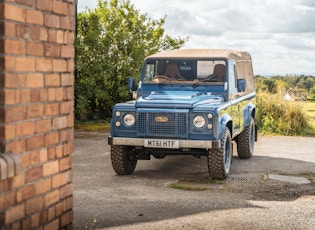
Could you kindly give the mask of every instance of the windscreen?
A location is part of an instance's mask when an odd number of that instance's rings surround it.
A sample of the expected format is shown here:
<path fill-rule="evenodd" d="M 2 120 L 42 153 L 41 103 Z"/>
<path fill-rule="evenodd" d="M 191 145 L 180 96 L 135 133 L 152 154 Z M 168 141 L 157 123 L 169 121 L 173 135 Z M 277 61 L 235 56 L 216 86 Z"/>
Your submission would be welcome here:
<path fill-rule="evenodd" d="M 185 60 L 172 59 L 162 60 L 147 60 L 145 63 L 142 75 L 142 79 L 143 83 L 157 83 L 164 82 L 175 83 L 182 82 L 180 83 L 203 82 L 226 82 L 226 61 L 224 60 L 185 59 Z"/>

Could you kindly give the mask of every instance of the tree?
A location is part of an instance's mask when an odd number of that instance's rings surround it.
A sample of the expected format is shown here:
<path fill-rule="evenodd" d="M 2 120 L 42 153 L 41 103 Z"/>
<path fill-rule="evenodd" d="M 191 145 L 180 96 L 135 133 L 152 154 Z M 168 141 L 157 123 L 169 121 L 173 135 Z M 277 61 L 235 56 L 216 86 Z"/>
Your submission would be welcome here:
<path fill-rule="evenodd" d="M 174 49 L 182 47 L 188 38 L 173 38 L 169 35 L 165 35 L 163 27 L 166 19 L 153 20 L 145 14 L 140 14 L 139 10 L 136 10 L 129 0 L 99 0 L 98 5 L 96 9 L 86 11 L 78 14 L 77 19 L 76 58 L 75 106 L 76 119 L 85 117 L 89 119 L 102 118 L 102 119 L 111 117 L 111 110 L 114 104 L 131 98 L 126 88 L 127 77 L 132 77 L 138 80 L 140 74 L 142 62 L 145 57 L 158 51 Z"/>
<path fill-rule="evenodd" d="M 315 101 L 315 84 L 310 90 L 310 94 L 308 98 L 310 100 L 311 100 Z"/>

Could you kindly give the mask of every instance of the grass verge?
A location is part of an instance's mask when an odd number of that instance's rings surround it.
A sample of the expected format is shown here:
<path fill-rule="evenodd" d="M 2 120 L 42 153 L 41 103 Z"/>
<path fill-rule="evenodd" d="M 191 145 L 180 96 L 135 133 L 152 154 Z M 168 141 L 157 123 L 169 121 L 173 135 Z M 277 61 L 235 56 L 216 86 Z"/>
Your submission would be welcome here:
<path fill-rule="evenodd" d="M 110 124 L 106 122 L 98 121 L 91 121 L 87 122 L 75 122 L 74 127 L 74 128 L 78 130 L 93 131 L 102 131 L 109 132 L 110 128 Z"/>
<path fill-rule="evenodd" d="M 297 101 L 288 101 L 284 100 L 280 94 L 273 94 L 262 92 L 257 93 L 257 115 L 256 120 L 261 134 L 273 134 L 291 136 L 315 136 L 315 103 L 311 102 Z"/>
<path fill-rule="evenodd" d="M 214 189 L 212 185 L 220 185 L 224 184 L 224 181 L 220 181 L 214 180 L 210 178 L 207 178 L 203 179 L 182 179 L 176 182 L 169 185 L 171 188 L 178 189 L 194 191 L 201 191 Z"/>
<path fill-rule="evenodd" d="M 304 102 L 303 105 L 306 113 L 309 120 L 310 124 L 314 131 L 314 136 L 315 134 L 315 102 Z"/>

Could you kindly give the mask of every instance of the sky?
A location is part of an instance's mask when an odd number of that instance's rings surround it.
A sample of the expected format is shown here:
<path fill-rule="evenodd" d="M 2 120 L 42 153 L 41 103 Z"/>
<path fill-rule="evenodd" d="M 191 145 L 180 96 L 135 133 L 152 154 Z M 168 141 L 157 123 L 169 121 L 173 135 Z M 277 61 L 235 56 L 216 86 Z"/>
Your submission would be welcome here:
<path fill-rule="evenodd" d="M 302 74 L 315 76 L 315 0 L 226 0 L 222 1 L 214 0 L 171 0 L 130 0 L 134 7 L 144 14 L 153 19 L 160 19 L 166 17 L 164 26 L 165 34 L 175 37 L 189 38 L 189 40 L 183 48 L 203 48 L 230 49 L 246 51 L 251 54 L 253 61 L 254 74 L 266 76 L 281 75 L 298 75 Z M 97 7 L 97 0 L 78 0 L 78 12 Z"/>

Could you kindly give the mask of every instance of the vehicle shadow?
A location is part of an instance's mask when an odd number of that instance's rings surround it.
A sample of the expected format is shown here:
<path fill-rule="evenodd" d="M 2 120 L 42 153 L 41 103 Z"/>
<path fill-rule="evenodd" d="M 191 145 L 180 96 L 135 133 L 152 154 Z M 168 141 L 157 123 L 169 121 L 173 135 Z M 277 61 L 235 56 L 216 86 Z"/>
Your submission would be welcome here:
<path fill-rule="evenodd" d="M 265 208 L 252 203 L 253 200 L 266 201 L 293 201 L 304 195 L 315 195 L 314 185 L 315 175 L 315 163 L 282 157 L 268 156 L 254 156 L 248 160 L 241 160 L 234 155 L 230 177 L 224 181 L 206 185 L 207 189 L 198 191 L 186 188 L 175 189 L 170 185 L 183 183 L 189 181 L 195 186 L 200 187 L 205 186 L 199 181 L 208 178 L 206 158 L 196 158 L 188 156 L 170 156 L 163 159 L 153 159 L 149 161 L 139 161 L 134 173 L 127 176 L 118 176 L 113 172 L 110 161 L 109 148 L 106 142 L 106 134 L 104 139 L 100 138 L 90 141 L 86 139 L 76 140 L 73 157 L 74 207 L 74 229 L 83 229 L 104 228 L 171 219 L 195 214 L 220 210 L 226 210 L 248 208 Z M 310 179 L 311 183 L 302 185 L 276 181 L 265 179 L 268 173 L 303 176 Z"/>

